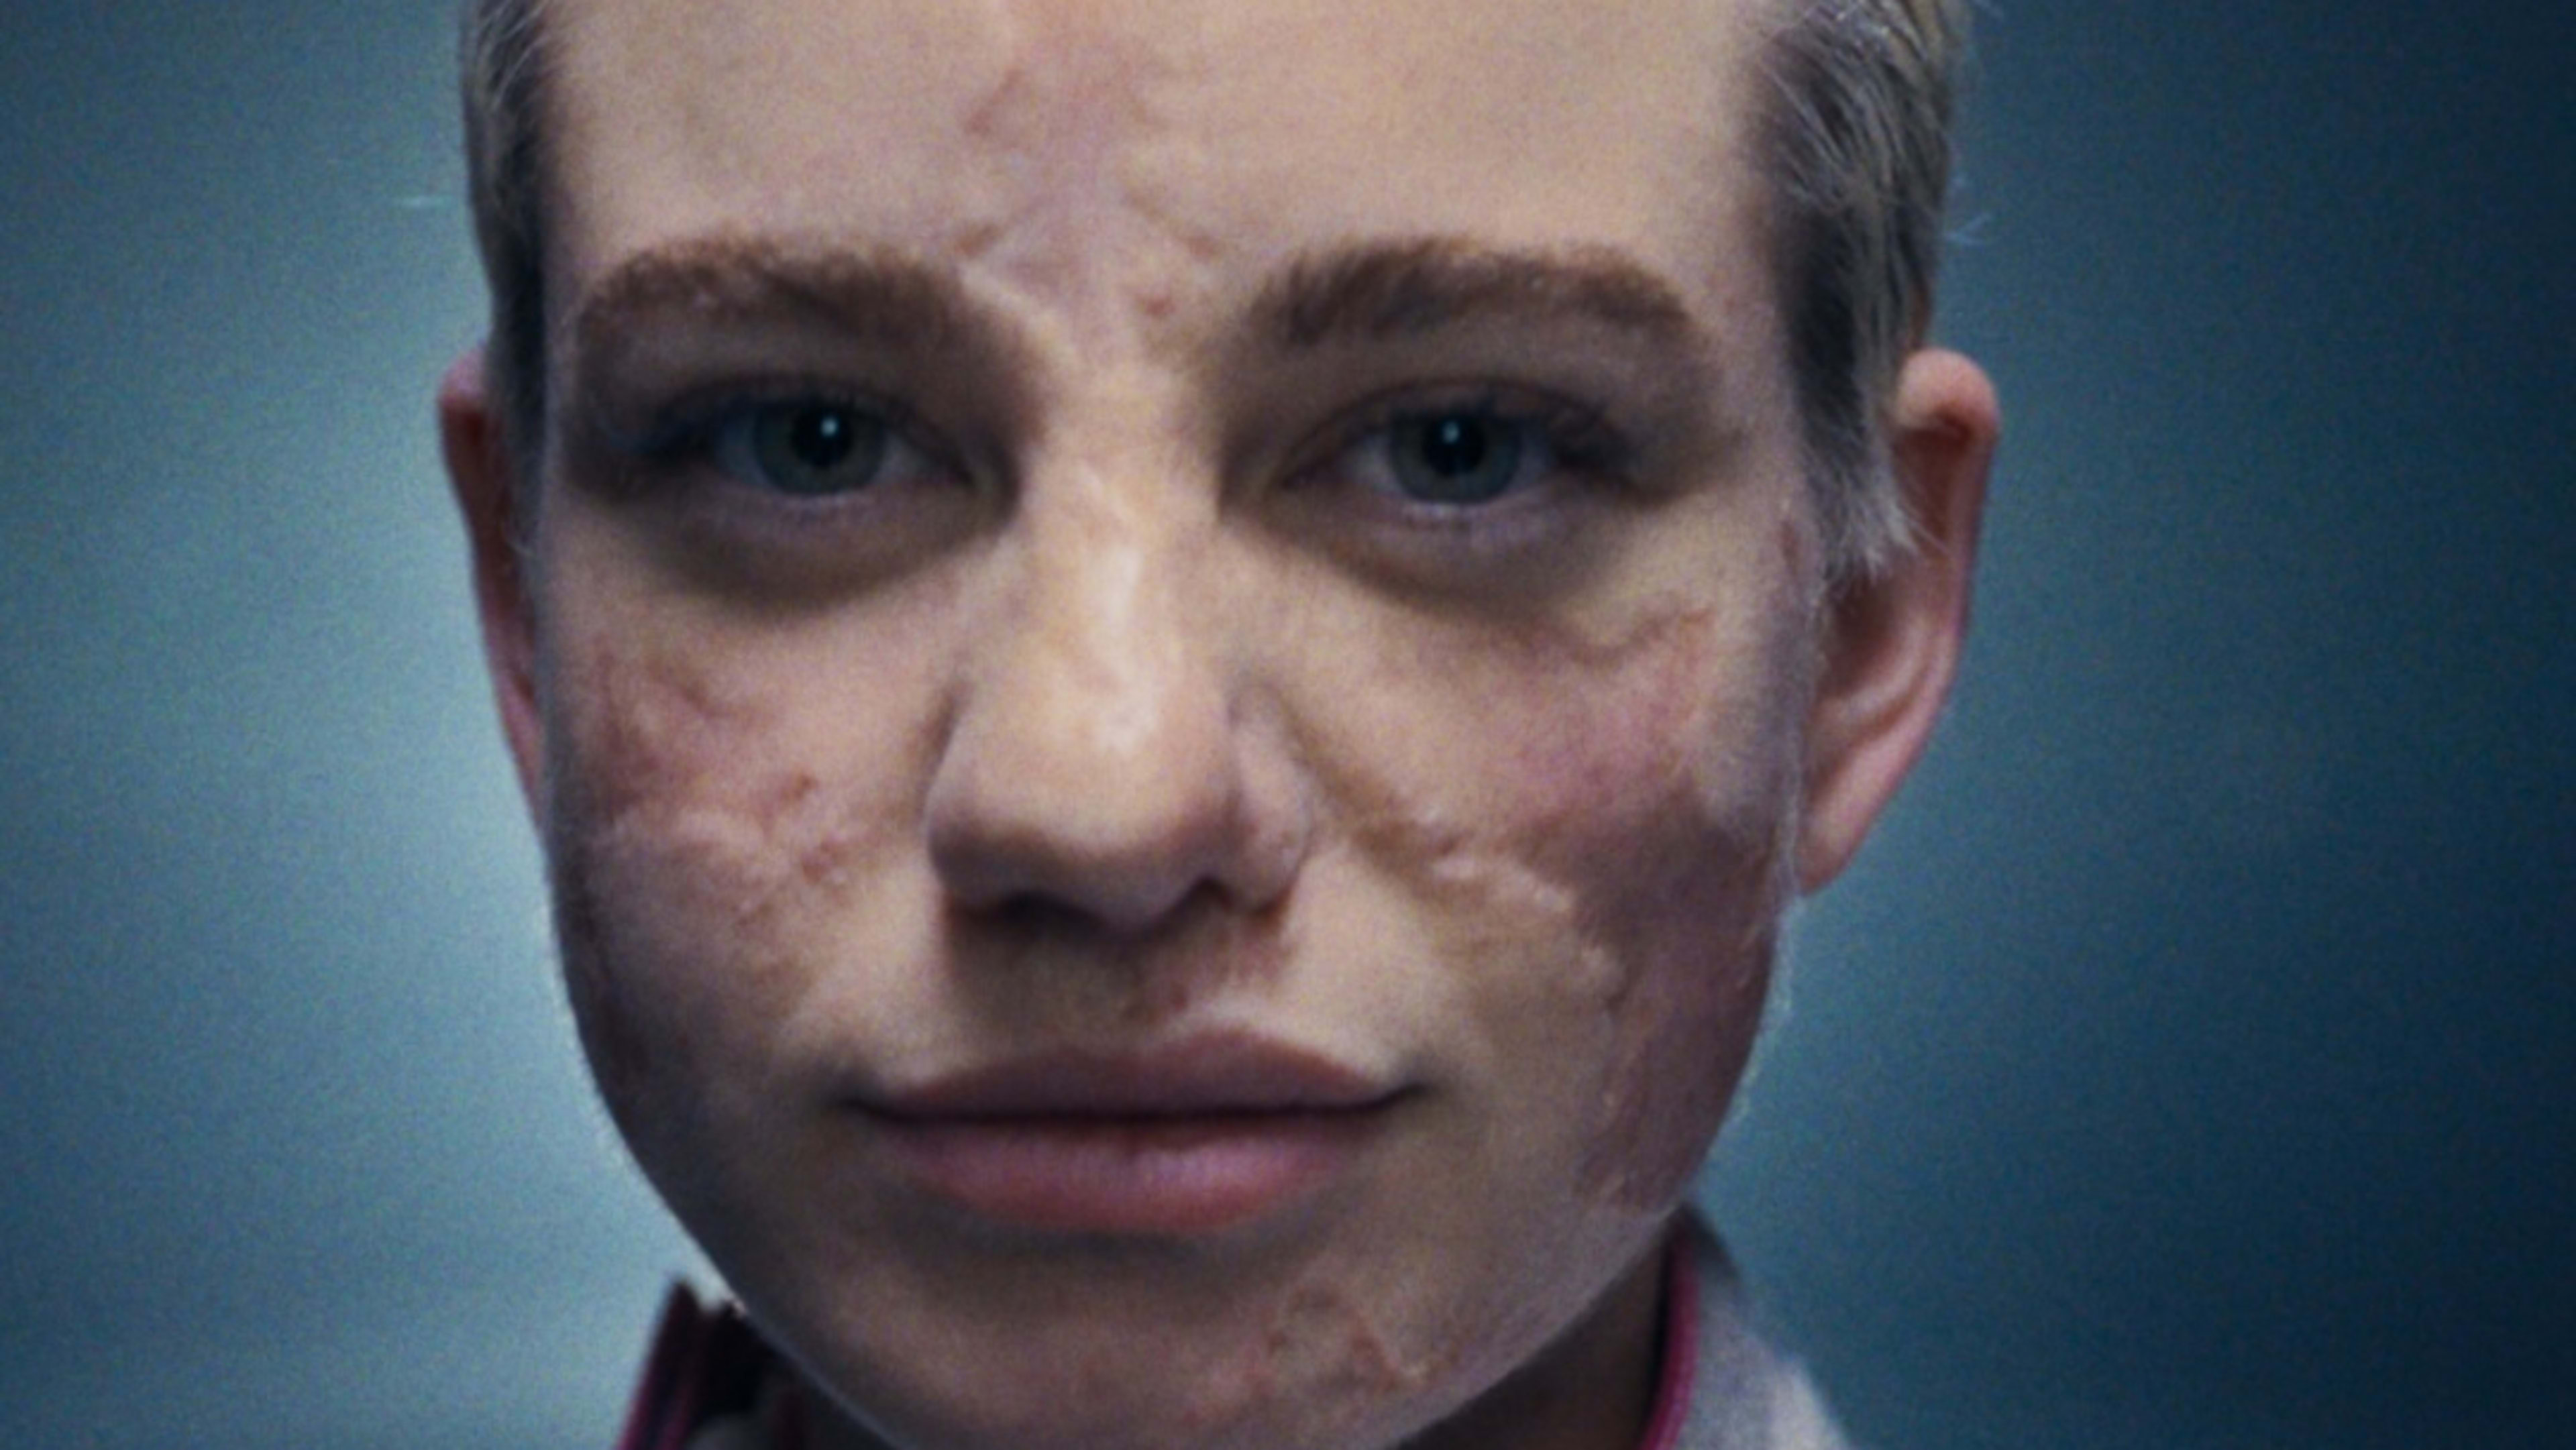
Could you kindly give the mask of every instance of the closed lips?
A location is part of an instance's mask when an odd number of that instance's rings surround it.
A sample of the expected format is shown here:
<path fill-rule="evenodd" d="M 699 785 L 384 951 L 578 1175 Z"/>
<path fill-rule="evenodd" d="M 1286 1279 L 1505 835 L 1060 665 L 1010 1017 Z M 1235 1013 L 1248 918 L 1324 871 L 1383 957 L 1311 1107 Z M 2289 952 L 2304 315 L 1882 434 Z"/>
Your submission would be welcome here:
<path fill-rule="evenodd" d="M 1264 1216 L 1312 1193 L 1348 1169 L 1402 1093 L 1321 1056 L 1264 1041 L 1211 1038 L 1152 1055 L 1051 1054 L 939 1077 L 919 1088 L 870 1096 L 861 1104 L 900 1179 L 928 1197 L 974 1217 L 1027 1230 L 1088 1235 L 1188 1235 L 1214 1232 Z"/>

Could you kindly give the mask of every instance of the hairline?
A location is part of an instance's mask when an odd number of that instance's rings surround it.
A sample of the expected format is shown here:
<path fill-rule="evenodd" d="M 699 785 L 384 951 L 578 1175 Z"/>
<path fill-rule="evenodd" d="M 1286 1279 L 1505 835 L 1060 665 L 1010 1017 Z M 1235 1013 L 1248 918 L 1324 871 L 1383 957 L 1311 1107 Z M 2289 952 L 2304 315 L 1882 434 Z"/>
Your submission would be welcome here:
<path fill-rule="evenodd" d="M 1948 178 L 1953 79 L 1966 25 L 1961 0 L 1768 0 L 1756 71 L 1763 96 L 1753 124 L 1771 287 L 1780 308 L 1807 485 L 1832 581 L 1869 576 L 1911 546 L 1910 530 L 1887 463 L 1884 425 L 1898 367 L 1929 331 Z M 547 387 L 546 204 L 551 194 L 543 122 L 547 0 L 463 0 L 460 54 L 469 184 L 492 312 L 486 366 L 517 473 L 532 480 L 542 470 Z M 1915 113 L 1888 115 L 1900 100 Z"/>

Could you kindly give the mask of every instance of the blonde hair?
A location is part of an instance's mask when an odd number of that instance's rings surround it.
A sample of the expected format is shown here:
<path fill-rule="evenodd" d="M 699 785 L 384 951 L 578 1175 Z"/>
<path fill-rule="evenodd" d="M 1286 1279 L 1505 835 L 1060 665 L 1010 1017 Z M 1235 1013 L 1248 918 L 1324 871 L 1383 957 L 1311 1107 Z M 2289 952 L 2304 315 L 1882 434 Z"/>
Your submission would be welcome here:
<path fill-rule="evenodd" d="M 1887 458 L 1884 424 L 1899 368 L 1929 333 L 1951 169 L 1951 126 L 1967 31 L 1965 0 L 1790 0 L 1790 11 L 1768 49 L 1766 71 L 1773 93 L 1759 140 L 1770 196 L 1773 260 L 1829 571 L 1838 580 L 1871 574 L 1911 545 L 1909 527 Z"/>
<path fill-rule="evenodd" d="M 1772 93 L 1758 144 L 1771 199 L 1772 246 L 1816 507 L 1833 579 L 1865 576 L 1907 546 L 1907 523 L 1885 456 L 1884 417 L 1898 369 L 1928 332 L 1948 186 L 1955 79 L 1966 41 L 1965 0 L 1784 0 L 1764 68 Z M 489 371 L 510 445 L 528 466 L 538 462 L 545 402 L 544 147 L 540 116 L 545 59 L 544 0 L 463 0 L 461 75 L 470 200 L 492 308 Z"/>

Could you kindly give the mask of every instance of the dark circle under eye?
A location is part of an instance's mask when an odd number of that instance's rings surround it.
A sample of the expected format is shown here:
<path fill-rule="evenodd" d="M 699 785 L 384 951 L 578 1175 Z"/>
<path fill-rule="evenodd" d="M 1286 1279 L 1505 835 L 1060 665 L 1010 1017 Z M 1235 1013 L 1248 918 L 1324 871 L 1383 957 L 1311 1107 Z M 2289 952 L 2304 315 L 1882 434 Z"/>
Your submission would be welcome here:
<path fill-rule="evenodd" d="M 801 403 L 763 408 L 752 421 L 752 455 L 763 482 L 788 494 L 818 496 L 862 489 L 874 480 L 884 459 L 888 439 L 883 421 L 860 409 L 829 403 Z"/>
<path fill-rule="evenodd" d="M 1458 411 L 1397 420 L 1391 431 L 1391 463 L 1397 484 L 1406 497 L 1431 503 L 1464 504 L 1488 502 L 1506 492 L 1518 474 L 1522 447 L 1521 431 L 1512 423 L 1479 411 Z"/>

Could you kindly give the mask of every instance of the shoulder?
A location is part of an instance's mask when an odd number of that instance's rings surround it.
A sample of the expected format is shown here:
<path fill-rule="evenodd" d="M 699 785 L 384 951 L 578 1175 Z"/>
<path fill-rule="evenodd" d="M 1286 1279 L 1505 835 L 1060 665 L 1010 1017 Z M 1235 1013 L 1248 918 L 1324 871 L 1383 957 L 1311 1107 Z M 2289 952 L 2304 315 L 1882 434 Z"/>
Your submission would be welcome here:
<path fill-rule="evenodd" d="M 622 1450 L 789 1450 L 803 1443 L 802 1415 L 795 1382 L 784 1363 L 732 1304 L 704 1307 L 686 1285 L 674 1284 L 668 1293 L 618 1447 Z"/>
<path fill-rule="evenodd" d="M 1649 1439 L 1649 1450 L 1851 1450 L 1804 1368 L 1769 1344 L 1758 1332 L 1742 1279 L 1722 1244 L 1695 1214 L 1679 1229 L 1666 1353 L 1687 1360 L 1687 1391 L 1673 1407 L 1665 1439 Z"/>

